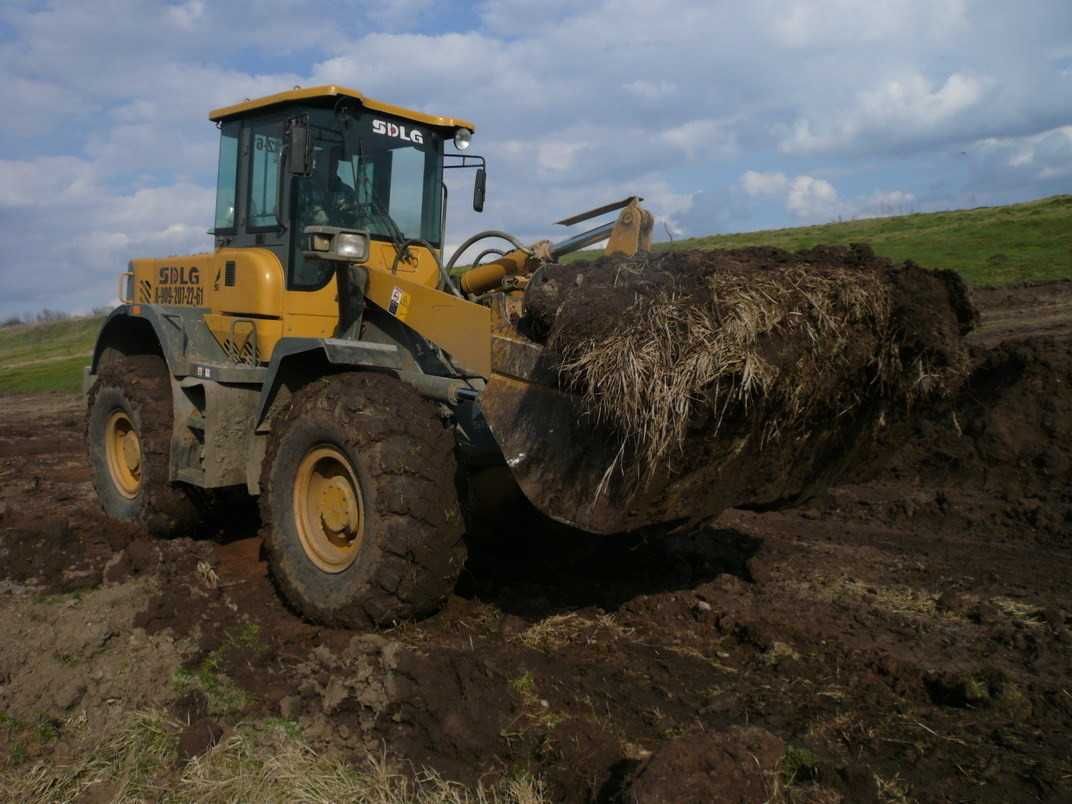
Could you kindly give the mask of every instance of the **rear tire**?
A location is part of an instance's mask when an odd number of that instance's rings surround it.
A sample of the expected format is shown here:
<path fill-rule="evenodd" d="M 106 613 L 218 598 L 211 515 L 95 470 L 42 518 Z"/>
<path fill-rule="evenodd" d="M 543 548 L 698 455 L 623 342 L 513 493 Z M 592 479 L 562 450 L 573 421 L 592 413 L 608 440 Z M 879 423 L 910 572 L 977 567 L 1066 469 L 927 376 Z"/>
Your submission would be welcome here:
<path fill-rule="evenodd" d="M 115 356 L 103 366 L 88 396 L 86 439 L 94 486 L 104 513 L 117 520 L 138 523 L 157 536 L 174 536 L 184 534 L 199 524 L 202 516 L 193 489 L 169 482 L 173 411 L 169 369 L 163 359 L 154 355 Z"/>
<path fill-rule="evenodd" d="M 273 579 L 284 597 L 307 618 L 326 625 L 353 627 L 387 625 L 434 612 L 453 589 L 465 562 L 464 526 L 457 493 L 454 436 L 443 424 L 435 406 L 396 378 L 372 372 L 335 375 L 311 384 L 296 394 L 287 413 L 274 422 L 262 473 L 260 502 L 265 546 Z"/>

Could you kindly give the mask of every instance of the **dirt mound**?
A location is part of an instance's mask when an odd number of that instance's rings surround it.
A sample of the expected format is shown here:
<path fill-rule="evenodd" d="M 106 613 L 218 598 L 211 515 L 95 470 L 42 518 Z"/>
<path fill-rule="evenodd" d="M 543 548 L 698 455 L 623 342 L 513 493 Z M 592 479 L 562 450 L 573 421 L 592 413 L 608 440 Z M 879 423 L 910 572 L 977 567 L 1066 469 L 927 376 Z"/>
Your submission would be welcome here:
<path fill-rule="evenodd" d="M 113 586 L 39 604 L 29 597 L 15 597 L 5 600 L 4 617 L 5 649 L 0 655 L 0 710 L 9 721 L 31 723 L 41 719 L 63 722 L 81 713 L 95 728 L 102 728 L 116 719 L 115 700 L 154 706 L 169 694 L 166 681 L 187 648 L 166 634 L 150 636 L 132 630 L 132 620 L 152 590 L 150 581 L 142 580 L 135 584 Z"/>
<path fill-rule="evenodd" d="M 142 533 L 138 528 L 108 521 L 95 512 L 74 518 L 43 519 L 35 514 L 16 511 L 5 517 L 0 533 L 0 579 L 53 593 L 71 592 L 100 585 L 105 565 L 115 550 L 120 550 Z"/>
<path fill-rule="evenodd" d="M 937 488 L 970 485 L 986 490 L 1005 505 L 1006 517 L 1028 528 L 1066 539 L 1072 531 L 1072 383 L 1072 341 L 1047 337 L 1007 342 L 977 354 L 973 371 L 956 399 L 953 412 L 938 419 L 919 422 L 912 439 L 908 440 L 890 465 L 890 476 Z"/>
<path fill-rule="evenodd" d="M 183 731 L 179 738 L 178 745 L 178 755 L 180 759 L 187 761 L 203 754 L 219 743 L 224 733 L 223 727 L 217 722 L 210 718 L 203 718 L 189 724 Z"/>
<path fill-rule="evenodd" d="M 780 787 L 779 775 L 785 747 L 782 740 L 762 729 L 734 727 L 726 731 L 685 736 L 671 741 L 659 748 L 637 773 L 628 788 L 628 799 L 640 804 L 743 804 L 772 800 Z"/>

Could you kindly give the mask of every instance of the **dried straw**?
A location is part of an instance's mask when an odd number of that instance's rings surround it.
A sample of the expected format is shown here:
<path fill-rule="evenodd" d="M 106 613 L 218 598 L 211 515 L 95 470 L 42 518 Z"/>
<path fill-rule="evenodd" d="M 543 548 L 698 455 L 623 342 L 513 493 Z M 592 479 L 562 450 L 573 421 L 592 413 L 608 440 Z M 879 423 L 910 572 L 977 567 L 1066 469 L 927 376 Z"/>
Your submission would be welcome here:
<path fill-rule="evenodd" d="M 712 416 L 704 437 L 715 437 L 727 416 L 763 412 L 765 441 L 806 425 L 810 416 L 849 416 L 876 383 L 885 391 L 892 389 L 908 398 L 929 388 L 922 380 L 935 373 L 920 363 L 910 378 L 901 365 L 898 335 L 891 329 L 891 287 L 881 270 L 831 267 L 817 272 L 803 264 L 790 264 L 764 271 L 714 271 L 698 299 L 695 285 L 682 291 L 665 282 L 638 283 L 633 302 L 611 326 L 574 332 L 568 327 L 553 327 L 548 345 L 560 354 L 560 380 L 581 396 L 589 413 L 625 436 L 615 464 L 630 450 L 638 467 L 646 464 L 648 472 L 671 463 L 685 451 L 691 425 Z M 614 284 L 635 281 L 644 262 L 634 260 L 627 271 L 615 274 Z"/>

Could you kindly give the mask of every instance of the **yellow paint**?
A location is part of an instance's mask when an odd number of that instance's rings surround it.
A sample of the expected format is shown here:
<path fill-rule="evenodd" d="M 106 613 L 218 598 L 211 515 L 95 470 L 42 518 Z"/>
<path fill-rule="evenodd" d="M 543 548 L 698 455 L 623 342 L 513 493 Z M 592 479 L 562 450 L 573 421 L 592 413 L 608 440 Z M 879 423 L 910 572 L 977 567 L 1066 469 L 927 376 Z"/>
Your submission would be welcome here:
<path fill-rule="evenodd" d="M 287 337 L 334 337 L 339 317 L 337 279 L 333 276 L 323 288 L 315 291 L 286 291 L 284 270 L 273 252 L 262 248 L 225 248 L 213 253 L 133 261 L 135 303 L 188 306 L 206 309 L 205 324 L 222 348 L 240 348 L 255 330 L 259 362 L 267 363 L 280 339 Z M 390 310 L 392 294 L 397 294 L 394 315 L 444 350 L 464 369 L 486 377 L 490 372 L 490 310 L 436 289 L 439 272 L 432 254 L 423 247 L 411 246 L 412 262 L 399 262 L 394 271 L 395 253 L 393 244 L 373 241 L 366 266 L 369 270 L 368 299 L 385 310 Z M 226 263 L 234 261 L 234 286 L 226 285 Z"/>
<path fill-rule="evenodd" d="M 227 315 L 241 315 L 282 316 L 284 312 L 284 272 L 281 264 L 273 252 L 262 248 L 223 248 L 211 255 L 212 289 L 208 306 L 215 312 Z M 226 264 L 229 260 L 235 262 L 234 281 L 233 287 L 226 284 Z"/>
<path fill-rule="evenodd" d="M 258 355 L 266 361 L 283 335 L 284 297 L 284 272 L 279 261 L 270 250 L 259 248 L 224 248 L 215 252 L 155 259 L 139 259 L 132 262 L 134 277 L 134 300 L 142 303 L 207 308 L 206 324 L 223 349 L 232 334 L 256 330 Z M 226 262 L 234 262 L 234 285 L 226 285 Z M 243 319 L 252 323 L 233 328 L 234 321 Z"/>
<path fill-rule="evenodd" d="M 529 261 L 537 262 L 532 256 L 531 252 L 519 249 L 515 249 L 493 261 L 465 271 L 460 278 L 460 283 L 463 291 L 467 293 L 478 294 L 493 290 L 499 287 L 507 276 L 514 276 L 525 273 L 531 273 L 533 268 L 529 266 Z"/>
<path fill-rule="evenodd" d="M 314 87 L 291 90 L 213 110 L 209 114 L 209 119 L 215 122 L 255 110 L 292 102 L 321 98 L 327 98 L 343 96 L 356 99 L 366 108 L 432 126 L 451 129 L 466 128 L 472 131 L 476 129 L 472 123 L 464 119 L 427 114 L 370 98 L 359 91 L 334 85 L 323 85 Z"/>
<path fill-rule="evenodd" d="M 472 303 L 445 292 L 428 287 L 380 270 L 371 270 L 369 276 L 366 297 L 378 306 L 389 311 L 393 294 L 402 293 L 406 301 L 405 324 L 446 351 L 455 363 L 470 372 L 485 377 L 490 377 L 491 361 L 490 310 L 486 307 Z"/>
<path fill-rule="evenodd" d="M 298 467 L 292 491 L 294 518 L 300 543 L 308 558 L 323 571 L 330 573 L 341 572 L 350 566 L 358 556 L 364 540 L 365 512 L 362 490 L 350 460 L 346 455 L 334 446 L 316 446 L 305 455 Z"/>
<path fill-rule="evenodd" d="M 105 443 L 106 461 L 111 479 L 117 491 L 125 498 L 132 499 L 136 497 L 141 485 L 141 459 L 142 455 L 140 440 L 134 424 L 124 411 L 118 410 L 111 415 L 105 425 Z"/>
<path fill-rule="evenodd" d="M 335 332 L 338 321 L 338 294 L 337 279 L 333 276 L 323 288 L 313 291 L 285 291 L 285 317 L 284 334 L 289 337 L 331 337 Z M 369 259 L 363 266 L 373 271 L 401 277 L 433 289 L 438 283 L 439 270 L 431 253 L 426 249 L 416 246 L 411 247 L 412 262 L 399 261 L 394 274 L 390 273 L 395 261 L 395 249 L 392 243 L 373 241 L 370 245 Z"/>

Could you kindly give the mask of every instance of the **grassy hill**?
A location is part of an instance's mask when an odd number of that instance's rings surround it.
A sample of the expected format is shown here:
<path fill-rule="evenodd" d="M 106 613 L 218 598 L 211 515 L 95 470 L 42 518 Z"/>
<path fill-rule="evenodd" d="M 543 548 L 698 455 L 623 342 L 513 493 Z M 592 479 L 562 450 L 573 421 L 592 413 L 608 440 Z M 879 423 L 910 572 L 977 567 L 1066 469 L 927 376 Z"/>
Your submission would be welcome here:
<path fill-rule="evenodd" d="M 1072 196 L 1064 195 L 1016 205 L 853 221 L 816 226 L 703 237 L 658 244 L 657 250 L 697 248 L 707 249 L 772 246 L 795 250 L 821 244 L 869 243 L 877 253 L 899 261 L 909 259 L 928 267 L 956 269 L 973 285 L 990 286 L 1032 280 L 1072 278 Z M 82 367 L 86 365 L 101 318 L 79 318 L 65 321 L 0 328 L 0 393 L 56 390 L 75 392 L 80 389 Z M 576 259 L 592 258 L 593 252 L 572 256 Z"/>
<path fill-rule="evenodd" d="M 722 249 L 755 246 L 772 246 L 794 250 L 825 244 L 868 243 L 880 255 L 899 261 L 910 259 L 926 267 L 955 269 L 972 285 L 991 286 L 1033 280 L 1072 278 L 1072 195 L 1062 195 L 1016 205 L 859 220 L 815 226 L 701 237 L 660 244 L 655 249 Z"/>
<path fill-rule="evenodd" d="M 82 368 L 88 364 L 93 345 L 102 321 L 101 317 L 86 317 L 46 323 L 17 325 L 0 328 L 0 392 L 29 392 L 54 390 L 76 392 L 81 388 Z"/>

